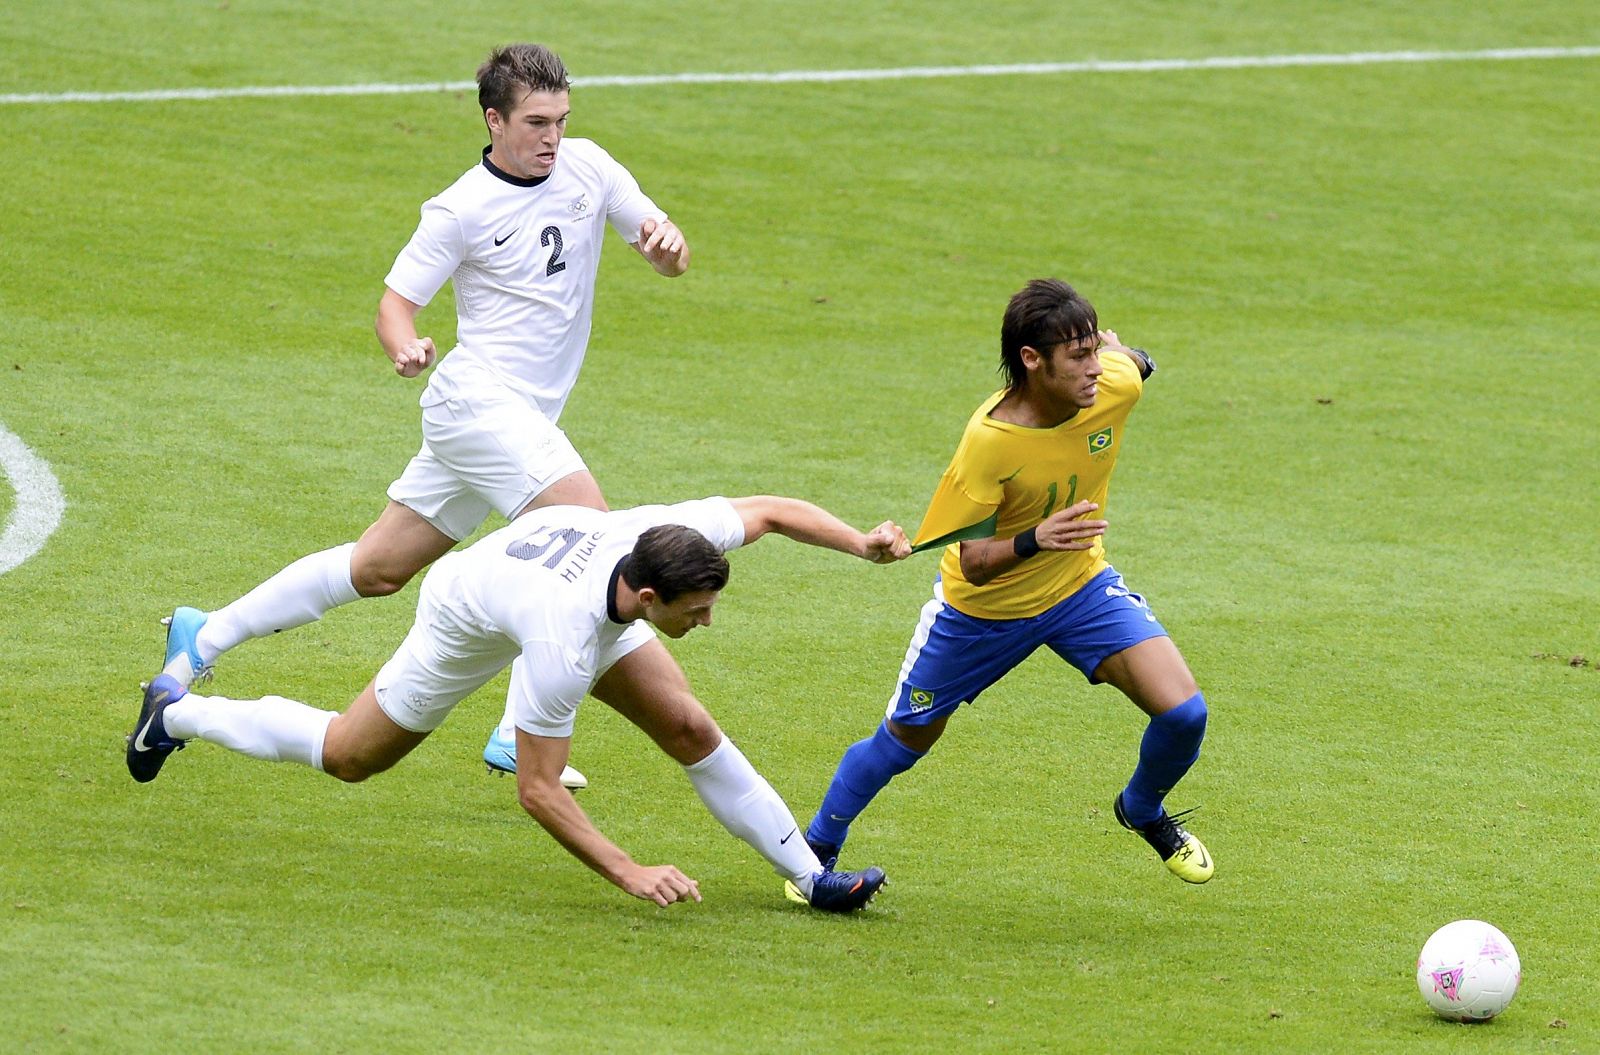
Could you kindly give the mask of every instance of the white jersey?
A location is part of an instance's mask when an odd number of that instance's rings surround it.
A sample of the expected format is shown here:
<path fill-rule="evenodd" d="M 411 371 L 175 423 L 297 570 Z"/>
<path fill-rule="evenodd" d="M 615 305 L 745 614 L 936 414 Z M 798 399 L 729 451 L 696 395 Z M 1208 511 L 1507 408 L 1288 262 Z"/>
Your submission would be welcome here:
<path fill-rule="evenodd" d="M 670 505 L 654 505 L 609 512 L 574 506 L 552 506 L 532 510 L 464 550 L 443 557 L 428 574 L 424 588 L 435 608 L 433 632 L 456 654 L 520 655 L 508 694 L 517 726 L 533 734 L 556 737 L 570 736 L 576 709 L 594 681 L 611 663 L 651 635 L 644 621 L 619 622 L 615 617 L 614 592 L 619 564 L 631 551 L 640 534 L 656 525 L 679 524 L 698 530 L 721 552 L 745 543 L 743 520 L 727 498 L 709 498 Z"/>
<path fill-rule="evenodd" d="M 421 208 L 421 222 L 384 281 L 387 287 L 414 304 L 426 305 L 449 278 L 454 280 L 459 344 L 437 367 L 421 400 L 432 406 L 469 389 L 485 373 L 514 390 L 554 422 L 578 377 L 591 329 L 594 291 L 606 220 L 630 243 L 639 242 L 642 221 L 666 216 L 641 190 L 630 173 L 592 140 L 565 138 L 549 176 L 533 179 L 512 177 L 484 159 Z"/>

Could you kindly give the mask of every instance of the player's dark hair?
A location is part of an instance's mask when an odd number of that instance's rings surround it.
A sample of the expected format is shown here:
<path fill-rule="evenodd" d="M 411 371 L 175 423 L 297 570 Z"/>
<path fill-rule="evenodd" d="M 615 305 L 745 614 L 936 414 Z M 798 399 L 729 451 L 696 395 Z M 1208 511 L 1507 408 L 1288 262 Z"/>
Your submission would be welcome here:
<path fill-rule="evenodd" d="M 1022 361 L 1021 350 L 1025 345 L 1041 352 L 1058 344 L 1075 342 L 1094 335 L 1099 329 L 1096 311 L 1073 287 L 1057 279 L 1034 279 L 1013 296 L 1007 306 L 1002 325 L 1001 371 L 1009 388 L 1019 388 L 1026 380 L 1026 370 Z"/>
<path fill-rule="evenodd" d="M 727 585 L 730 572 L 726 558 L 706 537 L 694 529 L 681 525 L 659 525 L 641 534 L 622 570 L 622 579 L 635 591 L 648 587 L 654 589 L 664 603 L 671 603 L 683 594 L 698 591 L 720 591 Z"/>
<path fill-rule="evenodd" d="M 568 73 L 561 59 L 546 47 L 536 44 L 514 44 L 495 49 L 477 72 L 480 106 L 485 112 L 492 108 L 503 116 L 509 114 L 521 97 L 533 91 L 564 92 L 570 89 Z"/>

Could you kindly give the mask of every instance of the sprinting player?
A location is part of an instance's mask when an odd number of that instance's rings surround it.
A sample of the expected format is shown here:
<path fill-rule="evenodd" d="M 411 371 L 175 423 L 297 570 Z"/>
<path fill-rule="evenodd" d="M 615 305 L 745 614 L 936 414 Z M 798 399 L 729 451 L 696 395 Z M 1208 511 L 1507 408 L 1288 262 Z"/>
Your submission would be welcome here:
<path fill-rule="evenodd" d="M 516 782 L 522 806 L 567 850 L 629 894 L 664 905 L 700 895 L 696 882 L 672 865 L 642 866 L 599 832 L 561 783 L 577 706 L 589 691 L 634 723 L 681 765 L 709 810 L 728 830 L 751 845 L 815 908 L 847 912 L 864 906 L 885 880 L 881 868 L 845 873 L 824 869 L 800 834 L 791 812 L 692 694 L 681 669 L 650 629 L 650 624 L 674 639 L 707 624 L 730 571 L 723 553 L 773 532 L 884 564 L 909 556 L 910 544 L 892 521 L 863 534 L 809 502 L 764 496 L 731 500 L 720 498 L 610 512 L 581 507 L 542 507 L 437 564 L 424 578 L 415 622 L 402 645 L 342 715 L 275 696 L 246 701 L 190 694 L 167 673 L 149 683 L 127 751 L 127 766 L 136 781 L 154 780 L 167 756 L 191 738 L 205 739 L 253 757 L 306 764 L 344 781 L 361 781 L 394 765 L 427 737 L 459 702 L 509 664 L 514 666 L 507 702 L 515 717 L 520 761 Z"/>
<path fill-rule="evenodd" d="M 1177 876 L 1190 883 L 1206 883 L 1215 867 L 1203 844 L 1164 810 L 1163 800 L 1197 759 L 1207 720 L 1207 706 L 1185 661 L 1142 597 L 1131 591 L 1105 557 L 1102 541 L 1108 487 L 1131 411 L 1155 365 L 1142 350 L 1122 346 L 1114 332 L 1100 331 L 1095 309 L 1071 287 L 1057 280 L 1034 280 L 1010 300 L 1002 326 L 1001 368 L 1007 386 L 984 401 L 970 419 L 916 536 L 917 548 L 946 545 L 932 600 L 923 608 L 884 721 L 872 735 L 847 748 L 806 837 L 824 864 L 836 859 L 852 822 L 893 777 L 909 769 L 937 742 L 951 715 L 1044 645 L 1096 683 L 1113 684 L 1150 717 L 1132 776 L 1113 802 L 1118 822 L 1142 835 Z"/>
<path fill-rule="evenodd" d="M 590 333 L 597 268 L 608 223 L 663 276 L 683 275 L 691 258 L 684 236 L 622 166 L 592 141 L 564 136 L 570 110 L 568 73 L 558 56 L 538 44 L 497 48 L 478 71 L 479 99 L 490 140 L 481 160 L 421 209 L 421 222 L 387 275 L 375 322 L 378 339 L 400 376 L 414 378 L 435 362 L 434 341 L 418 334 L 414 318 L 448 280 L 454 280 L 459 344 L 436 368 L 421 396 L 423 441 L 420 450 L 388 490 L 388 506 L 358 540 L 301 558 L 229 605 L 212 612 L 179 607 L 168 620 L 165 672 L 186 686 L 224 653 L 247 640 L 312 622 L 337 605 L 393 593 L 476 529 L 492 510 L 509 519 L 536 507 L 561 504 L 607 508 L 600 487 L 557 422 L 578 375 Z M 569 768 L 567 784 L 582 787 L 584 777 Z M 491 742 L 485 760 L 499 758 Z"/>

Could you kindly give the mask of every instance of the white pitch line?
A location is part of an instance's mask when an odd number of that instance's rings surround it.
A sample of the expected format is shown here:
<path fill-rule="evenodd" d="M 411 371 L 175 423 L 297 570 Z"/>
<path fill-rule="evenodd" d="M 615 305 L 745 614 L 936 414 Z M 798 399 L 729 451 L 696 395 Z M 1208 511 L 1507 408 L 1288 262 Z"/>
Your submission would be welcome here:
<path fill-rule="evenodd" d="M 59 526 L 66 504 L 58 483 L 48 464 L 40 458 L 16 435 L 0 426 L 0 475 L 8 476 L 15 491 L 15 502 L 0 539 L 0 575 L 16 567 L 35 555 Z"/>
<path fill-rule="evenodd" d="M 1543 60 L 1600 57 L 1600 46 L 1489 48 L 1469 51 L 1401 51 L 1220 57 L 1189 59 L 1102 60 L 1002 65 L 928 66 L 874 69 L 664 74 L 579 77 L 571 79 L 575 87 L 632 87 L 688 84 L 807 83 L 970 77 L 1301 67 L 1478 61 Z M 476 91 L 476 83 L 469 81 L 308 86 L 296 85 L 219 88 L 162 89 L 145 91 L 0 94 L 0 105 L 206 100 L 257 97 L 382 95 Z"/>

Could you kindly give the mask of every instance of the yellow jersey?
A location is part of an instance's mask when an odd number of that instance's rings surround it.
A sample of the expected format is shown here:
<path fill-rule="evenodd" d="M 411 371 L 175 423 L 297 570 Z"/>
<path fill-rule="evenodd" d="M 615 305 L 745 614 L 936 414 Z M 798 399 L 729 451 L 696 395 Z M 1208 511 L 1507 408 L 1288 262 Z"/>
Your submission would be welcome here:
<path fill-rule="evenodd" d="M 1101 352 L 1102 369 L 1095 403 L 1054 428 L 1024 427 L 989 416 L 1007 390 L 994 393 L 971 415 L 955 453 L 936 490 L 913 542 L 918 550 L 946 544 L 940 568 L 946 602 L 964 614 L 987 619 L 1013 619 L 1037 616 L 1073 593 L 1107 565 L 1100 537 L 1086 550 L 1042 551 L 979 587 L 963 578 L 960 563 L 961 540 L 1011 537 L 1037 525 L 1052 513 L 1086 499 L 1099 505 L 1089 519 L 1104 519 L 1110 478 L 1124 437 L 1125 423 L 1144 386 L 1134 359 L 1109 347 Z"/>

